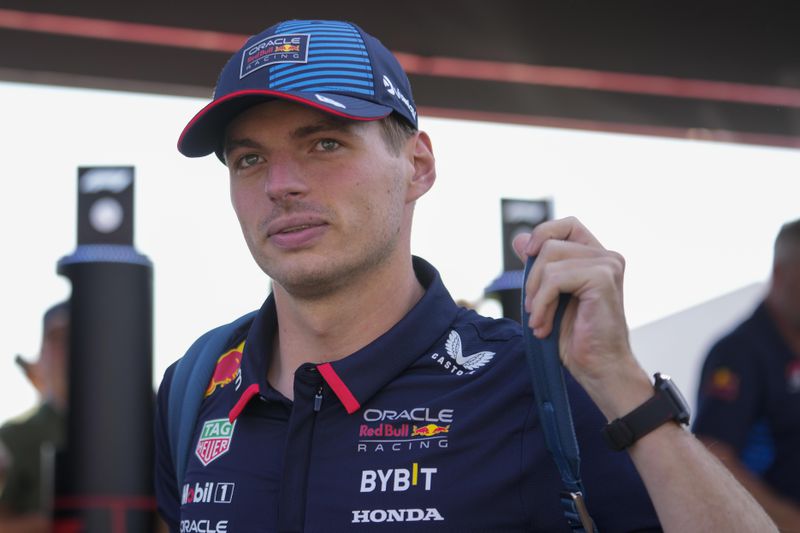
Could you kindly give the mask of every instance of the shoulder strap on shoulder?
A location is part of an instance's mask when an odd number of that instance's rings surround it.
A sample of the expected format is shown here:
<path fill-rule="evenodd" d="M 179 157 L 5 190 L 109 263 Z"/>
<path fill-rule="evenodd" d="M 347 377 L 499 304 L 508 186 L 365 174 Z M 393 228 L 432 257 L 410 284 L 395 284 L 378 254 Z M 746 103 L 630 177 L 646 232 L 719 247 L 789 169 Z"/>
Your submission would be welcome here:
<path fill-rule="evenodd" d="M 218 358 L 233 340 L 234 334 L 252 321 L 257 311 L 253 311 L 228 324 L 210 330 L 196 340 L 177 364 L 172 379 L 169 391 L 167 419 L 169 444 L 177 479 L 177 486 L 180 487 L 183 480 L 188 459 L 194 427 L 206 389 L 213 373 Z"/>

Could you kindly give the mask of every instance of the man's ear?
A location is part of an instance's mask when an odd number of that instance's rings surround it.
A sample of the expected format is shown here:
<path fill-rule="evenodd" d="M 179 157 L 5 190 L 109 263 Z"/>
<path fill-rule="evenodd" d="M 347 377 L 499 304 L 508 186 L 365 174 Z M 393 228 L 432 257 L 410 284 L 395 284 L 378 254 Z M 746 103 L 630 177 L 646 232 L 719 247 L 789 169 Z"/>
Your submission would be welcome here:
<path fill-rule="evenodd" d="M 414 202 L 431 188 L 436 178 L 435 158 L 434 157 L 431 141 L 427 133 L 419 130 L 409 142 L 412 143 L 410 155 L 414 169 L 414 173 L 409 184 L 406 201 L 409 202 Z"/>

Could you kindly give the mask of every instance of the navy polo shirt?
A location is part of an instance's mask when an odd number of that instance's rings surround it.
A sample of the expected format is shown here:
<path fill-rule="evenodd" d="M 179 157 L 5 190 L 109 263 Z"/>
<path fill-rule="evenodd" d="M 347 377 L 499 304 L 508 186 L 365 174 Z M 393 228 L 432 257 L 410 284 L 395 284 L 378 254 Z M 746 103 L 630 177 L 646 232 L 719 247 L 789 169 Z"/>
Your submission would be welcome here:
<path fill-rule="evenodd" d="M 749 318 L 713 346 L 704 363 L 698 399 L 698 411 L 694 426 L 694 433 L 729 444 L 738 454 L 744 465 L 782 495 L 800 505 L 800 358 L 794 354 L 781 336 L 764 303 L 762 303 Z"/>
<path fill-rule="evenodd" d="M 339 531 L 569 531 L 558 500 L 562 487 L 557 470 L 545 447 L 533 397 L 520 327 L 516 322 L 484 317 L 456 305 L 433 267 L 415 257 L 415 273 L 427 292 L 402 320 L 382 336 L 355 353 L 332 363 L 301 365 L 295 373 L 293 402 L 268 385 L 266 378 L 277 321 L 274 300 L 268 298 L 243 339 L 221 356 L 198 417 L 185 479 L 178 487 L 167 443 L 165 413 L 173 367 L 167 370 L 160 390 L 157 423 L 157 495 L 160 510 L 174 532 Z M 602 532 L 631 531 L 659 528 L 651 502 L 627 454 L 608 451 L 599 432 L 606 421 L 581 388 L 569 377 L 568 387 L 583 459 L 582 468 L 590 512 Z"/>

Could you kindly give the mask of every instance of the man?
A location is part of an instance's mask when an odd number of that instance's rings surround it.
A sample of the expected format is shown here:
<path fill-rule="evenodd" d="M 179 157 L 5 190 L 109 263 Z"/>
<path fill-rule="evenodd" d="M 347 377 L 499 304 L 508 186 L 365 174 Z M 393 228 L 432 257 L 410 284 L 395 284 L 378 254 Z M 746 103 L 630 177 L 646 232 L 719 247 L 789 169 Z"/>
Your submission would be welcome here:
<path fill-rule="evenodd" d="M 53 452 L 64 439 L 64 416 L 67 400 L 67 366 L 69 323 L 68 303 L 60 303 L 48 309 L 44 315 L 42 340 L 39 358 L 34 364 L 18 359 L 26 375 L 40 395 L 41 403 L 33 412 L 17 420 L 9 422 L 0 427 L 0 530 L 8 533 L 49 532 L 49 513 L 47 487 L 43 485 L 42 459 L 48 448 Z"/>
<path fill-rule="evenodd" d="M 783 531 L 800 531 L 800 219 L 784 224 L 775 240 L 773 264 L 770 286 L 766 297 L 749 318 L 713 346 L 704 363 L 698 402 L 699 408 L 694 430 L 711 451 L 720 458 L 743 485 L 752 493 Z"/>
<path fill-rule="evenodd" d="M 195 424 L 185 474 L 178 480 L 170 445 L 168 407 L 175 366 L 167 370 L 159 394 L 157 425 L 157 496 L 161 512 L 173 531 L 345 531 L 349 530 L 482 531 L 569 530 L 561 509 L 559 473 L 545 449 L 526 364 L 520 326 L 509 321 L 488 319 L 456 306 L 433 267 L 409 251 L 414 203 L 432 187 L 436 176 L 431 140 L 417 129 L 417 115 L 406 74 L 388 50 L 355 25 L 334 21 L 288 21 L 271 27 L 250 39 L 229 61 L 219 78 L 213 101 L 193 118 L 179 140 L 179 151 L 190 157 L 214 153 L 228 166 L 232 203 L 252 256 L 274 283 L 273 292 L 251 322 L 235 334 L 219 358 Z M 576 381 L 567 379 L 582 452 L 589 511 L 602 532 L 651 530 L 661 525 L 674 531 L 771 530 L 767 516 L 693 437 L 676 423 L 657 424 L 637 441 L 622 439 L 630 454 L 608 451 L 599 435 L 604 423 L 626 414 L 653 396 L 653 386 L 630 352 L 622 306 L 622 257 L 606 250 L 575 218 L 546 223 L 513 243 L 520 257 L 539 256 L 527 284 L 530 325 L 541 339 L 549 334 L 559 291 L 573 294 L 560 338 L 562 357 Z M 641 481 L 655 504 L 657 519 Z"/>

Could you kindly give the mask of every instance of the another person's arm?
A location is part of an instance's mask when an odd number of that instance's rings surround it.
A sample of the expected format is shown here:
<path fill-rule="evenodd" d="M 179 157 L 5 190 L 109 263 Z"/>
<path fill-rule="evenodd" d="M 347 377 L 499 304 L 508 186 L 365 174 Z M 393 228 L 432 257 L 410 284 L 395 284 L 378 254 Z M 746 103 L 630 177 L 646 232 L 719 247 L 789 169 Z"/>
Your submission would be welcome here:
<path fill-rule="evenodd" d="M 739 459 L 734 449 L 730 446 L 720 441 L 701 436 L 698 439 L 723 463 L 737 480 L 749 491 L 775 522 L 781 531 L 800 531 L 800 508 L 791 501 L 778 494 L 759 478 L 750 471 Z"/>
<path fill-rule="evenodd" d="M 653 396 L 651 379 L 636 361 L 629 344 L 623 305 L 623 284 L 624 260 L 619 254 L 606 250 L 576 218 L 545 222 L 535 228 L 529 238 L 522 236 L 515 239 L 514 246 L 520 257 L 537 256 L 536 264 L 527 282 L 527 306 L 531 313 L 530 325 L 538 337 L 550 334 L 559 294 L 568 293 L 573 296 L 562 323 L 560 350 L 564 364 L 610 421 L 625 415 Z M 693 435 L 675 423 L 667 423 L 647 434 L 627 449 L 644 482 L 665 531 L 776 531 L 774 524 L 754 499 L 725 468 Z"/>
<path fill-rule="evenodd" d="M 167 426 L 168 402 L 170 387 L 175 364 L 167 369 L 162 380 L 158 393 L 154 425 L 155 443 L 155 489 L 158 511 L 161 519 L 158 526 L 158 532 L 169 531 L 177 532 L 179 528 L 180 508 L 179 490 L 176 479 L 175 469 L 173 464 Z"/>
<path fill-rule="evenodd" d="M 769 382 L 764 376 L 769 373 L 765 354 L 752 344 L 744 333 L 737 329 L 733 333 L 718 340 L 709 352 L 704 362 L 698 395 L 698 407 L 693 428 L 698 438 L 728 469 L 764 508 L 782 531 L 800 531 L 800 508 L 793 502 L 783 497 L 773 489 L 742 461 L 742 452 L 759 421 L 764 419 L 762 408 Z"/>

